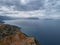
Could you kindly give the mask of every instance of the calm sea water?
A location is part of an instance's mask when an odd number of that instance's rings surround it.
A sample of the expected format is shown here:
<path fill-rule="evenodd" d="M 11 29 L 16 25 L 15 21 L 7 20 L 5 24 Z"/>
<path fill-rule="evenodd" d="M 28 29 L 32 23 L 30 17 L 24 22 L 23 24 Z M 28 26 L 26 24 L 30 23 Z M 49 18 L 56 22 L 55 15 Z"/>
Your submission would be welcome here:
<path fill-rule="evenodd" d="M 30 36 L 32 36 L 36 38 L 41 44 L 42 45 L 60 45 L 60 20 L 8 20 L 4 22 L 7 24 L 9 24 L 18 26 L 22 28 L 21 31 Z"/>

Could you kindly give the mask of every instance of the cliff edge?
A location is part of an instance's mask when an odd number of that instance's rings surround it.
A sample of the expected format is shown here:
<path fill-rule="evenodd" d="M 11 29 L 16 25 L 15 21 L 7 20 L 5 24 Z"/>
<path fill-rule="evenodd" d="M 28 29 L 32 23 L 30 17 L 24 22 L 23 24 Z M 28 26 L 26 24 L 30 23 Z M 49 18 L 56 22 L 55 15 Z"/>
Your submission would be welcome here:
<path fill-rule="evenodd" d="M 32 37 L 30 37 L 21 32 L 19 27 L 11 25 L 5 24 L 0 24 L 0 45 L 41 45 L 37 42 L 39 41 L 36 41 L 36 39 Z"/>

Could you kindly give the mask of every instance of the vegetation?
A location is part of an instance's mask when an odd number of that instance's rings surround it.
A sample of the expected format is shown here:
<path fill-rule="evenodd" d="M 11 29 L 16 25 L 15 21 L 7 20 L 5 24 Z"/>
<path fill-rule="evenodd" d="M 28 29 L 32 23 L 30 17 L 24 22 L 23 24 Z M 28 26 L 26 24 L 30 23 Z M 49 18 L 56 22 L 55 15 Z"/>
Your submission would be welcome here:
<path fill-rule="evenodd" d="M 13 34 L 17 34 L 15 33 L 21 29 L 16 26 L 6 25 L 4 25 L 0 24 L 0 39 L 4 38 L 6 36 L 12 35 Z"/>
<path fill-rule="evenodd" d="M 27 44 L 27 45 L 40 45 L 39 42 L 33 38 L 32 38 L 24 34 L 24 33 L 21 32 L 21 31 L 19 31 L 21 29 L 18 27 L 17 26 L 7 25 L 7 24 L 0 24 L 0 45 L 24 45 Z M 11 37 L 10 35 L 12 35 Z M 13 34 L 14 34 L 14 35 Z M 15 35 L 16 34 L 16 35 Z M 7 36 L 7 37 L 6 36 Z M 6 37 L 6 38 L 5 38 Z M 26 42 L 26 43 L 25 42 Z"/>

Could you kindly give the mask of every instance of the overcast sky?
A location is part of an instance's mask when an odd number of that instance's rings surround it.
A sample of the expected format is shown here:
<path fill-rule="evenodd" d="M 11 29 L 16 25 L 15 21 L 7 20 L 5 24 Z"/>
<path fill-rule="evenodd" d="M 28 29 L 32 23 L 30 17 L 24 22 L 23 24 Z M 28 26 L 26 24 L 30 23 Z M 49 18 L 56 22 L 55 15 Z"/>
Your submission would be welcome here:
<path fill-rule="evenodd" d="M 41 18 L 46 17 L 50 18 L 48 17 L 53 18 L 59 18 L 60 16 L 60 0 L 0 0 L 0 15 L 3 15 L 17 17 L 38 17 L 40 18 L 43 17 Z"/>

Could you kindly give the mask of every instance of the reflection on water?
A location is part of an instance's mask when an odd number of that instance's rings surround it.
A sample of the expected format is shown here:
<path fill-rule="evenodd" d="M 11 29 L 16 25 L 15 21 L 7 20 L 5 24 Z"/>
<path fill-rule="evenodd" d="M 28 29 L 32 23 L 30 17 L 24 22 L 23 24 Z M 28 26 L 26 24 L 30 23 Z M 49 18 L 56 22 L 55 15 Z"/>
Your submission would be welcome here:
<path fill-rule="evenodd" d="M 30 36 L 34 36 L 42 45 L 60 45 L 60 20 L 8 20 L 4 22 L 7 24 L 16 25 L 22 28 L 22 32 L 23 32 L 28 35 Z"/>

